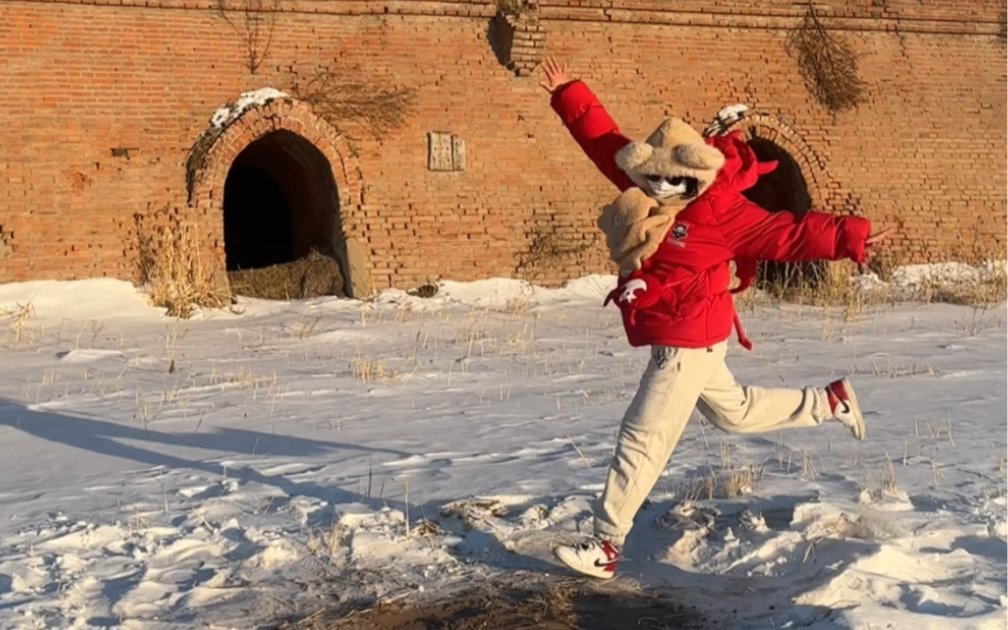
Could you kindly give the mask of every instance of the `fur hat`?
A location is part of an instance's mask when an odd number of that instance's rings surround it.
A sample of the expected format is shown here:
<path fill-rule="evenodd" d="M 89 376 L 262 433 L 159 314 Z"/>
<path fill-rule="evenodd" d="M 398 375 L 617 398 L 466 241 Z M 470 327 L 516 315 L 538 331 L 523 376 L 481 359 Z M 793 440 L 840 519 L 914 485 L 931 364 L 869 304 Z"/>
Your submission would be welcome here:
<path fill-rule="evenodd" d="M 706 190 L 714 181 L 718 172 L 725 162 L 725 157 L 719 150 L 707 144 L 699 132 L 679 118 L 666 118 L 645 142 L 631 142 L 617 152 L 615 159 L 617 166 L 624 171 L 633 182 L 645 190 L 649 189 L 648 178 L 684 178 L 690 181 L 685 192 L 657 200 L 660 204 L 683 207 Z"/>

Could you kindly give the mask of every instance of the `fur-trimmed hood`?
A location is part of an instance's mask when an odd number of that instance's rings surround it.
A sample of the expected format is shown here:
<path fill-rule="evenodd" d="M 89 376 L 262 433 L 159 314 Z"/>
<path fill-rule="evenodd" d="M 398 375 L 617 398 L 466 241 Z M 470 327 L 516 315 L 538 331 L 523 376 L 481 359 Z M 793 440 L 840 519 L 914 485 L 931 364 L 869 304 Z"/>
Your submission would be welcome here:
<path fill-rule="evenodd" d="M 707 144 L 699 132 L 679 118 L 666 118 L 645 142 L 630 142 L 616 153 L 615 162 L 638 187 L 648 190 L 648 177 L 671 178 L 691 178 L 697 181 L 696 189 L 689 195 L 678 195 L 656 200 L 663 205 L 684 206 L 704 192 L 715 180 L 718 172 L 724 164 L 725 158 L 718 149 Z"/>
<path fill-rule="evenodd" d="M 657 176 L 666 178 L 689 177 L 696 179 L 698 184 L 695 195 L 688 197 L 678 195 L 668 198 L 655 200 L 662 206 L 674 206 L 664 212 L 680 210 L 691 201 L 713 187 L 722 190 L 728 189 L 740 192 L 753 186 L 760 175 L 771 172 L 777 166 L 777 162 L 758 162 L 755 154 L 738 131 L 705 138 L 681 119 L 667 117 L 645 142 L 630 142 L 616 153 L 615 160 L 618 167 L 640 188 L 648 190 L 648 176 Z"/>
<path fill-rule="evenodd" d="M 756 184 L 759 176 L 775 169 L 777 162 L 759 163 L 755 154 L 738 132 L 701 139 L 699 143 L 689 142 L 693 136 L 680 128 L 677 140 L 688 140 L 672 145 L 672 150 L 650 149 L 651 143 L 630 144 L 617 154 L 617 163 L 632 169 L 624 172 L 634 181 L 643 180 L 637 187 L 631 187 L 603 209 L 597 224 L 605 235 L 612 260 L 619 264 L 621 276 L 640 269 L 644 260 L 655 253 L 675 218 L 693 199 L 679 196 L 657 199 L 646 194 L 647 178 L 640 173 L 655 174 L 665 177 L 695 177 L 701 184 L 696 197 L 703 195 L 738 194 Z M 656 142 L 667 142 L 674 137 L 677 125 L 666 121 L 658 131 L 672 131 Z M 699 169 L 692 165 L 701 163 L 718 165 L 716 169 Z"/>

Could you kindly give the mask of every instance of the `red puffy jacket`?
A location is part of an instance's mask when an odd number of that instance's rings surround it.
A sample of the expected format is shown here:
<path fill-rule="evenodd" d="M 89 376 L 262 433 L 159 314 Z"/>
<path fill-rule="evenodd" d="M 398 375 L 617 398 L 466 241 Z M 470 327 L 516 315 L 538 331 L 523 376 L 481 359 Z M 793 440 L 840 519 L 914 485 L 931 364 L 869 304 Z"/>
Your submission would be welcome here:
<path fill-rule="evenodd" d="M 649 299 L 620 304 L 628 340 L 632 346 L 659 345 L 689 348 L 706 348 L 729 338 L 734 323 L 741 345 L 750 348 L 736 316 L 732 295 L 749 287 L 755 275 L 757 259 L 784 262 L 851 259 L 862 264 L 865 260 L 865 244 L 872 228 L 869 219 L 809 211 L 800 220 L 788 212 L 772 213 L 747 200 L 741 193 L 755 184 L 758 176 L 772 170 L 775 164 L 759 164 L 754 153 L 737 132 L 728 135 L 710 137 L 705 141 L 725 154 L 726 162 L 712 185 L 676 216 L 675 222 L 655 254 L 643 262 L 642 270 L 620 280 L 615 295 L 636 280 L 629 290 L 646 283 Z M 615 164 L 615 154 L 631 140 L 624 136 L 587 85 L 576 80 L 555 91 L 550 103 L 572 135 L 598 169 L 622 191 L 636 186 Z M 731 261 L 735 259 L 741 286 L 729 292 Z"/>

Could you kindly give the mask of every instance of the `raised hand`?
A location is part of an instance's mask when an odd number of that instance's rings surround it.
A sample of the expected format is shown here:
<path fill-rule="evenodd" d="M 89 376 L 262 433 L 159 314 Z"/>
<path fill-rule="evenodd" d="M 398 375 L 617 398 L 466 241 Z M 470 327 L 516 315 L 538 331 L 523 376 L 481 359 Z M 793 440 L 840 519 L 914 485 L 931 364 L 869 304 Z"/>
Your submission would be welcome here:
<path fill-rule="evenodd" d="M 866 243 L 865 252 L 873 252 L 878 249 L 883 241 L 891 235 L 895 228 L 887 228 L 882 231 L 868 237 Z"/>
<path fill-rule="evenodd" d="M 566 64 L 560 65 L 554 57 L 547 57 L 542 64 L 545 79 L 539 83 L 545 90 L 551 94 L 557 89 L 569 82 L 566 72 Z"/>

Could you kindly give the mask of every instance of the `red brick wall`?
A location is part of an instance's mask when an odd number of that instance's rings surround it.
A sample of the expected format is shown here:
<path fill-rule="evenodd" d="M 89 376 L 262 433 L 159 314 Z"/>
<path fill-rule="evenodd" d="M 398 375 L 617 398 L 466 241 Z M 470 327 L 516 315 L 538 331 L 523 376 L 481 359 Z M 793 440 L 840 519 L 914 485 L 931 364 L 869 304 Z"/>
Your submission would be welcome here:
<path fill-rule="evenodd" d="M 267 86 L 288 89 L 293 76 L 323 65 L 372 84 L 414 87 L 418 98 L 403 127 L 376 140 L 350 121 L 330 128 L 297 104 L 276 104 L 214 149 L 216 174 L 196 194 L 193 211 L 211 244 L 221 253 L 220 195 L 228 161 L 257 134 L 277 126 L 300 132 L 333 162 L 347 235 L 366 244 L 374 285 L 408 287 L 435 278 L 469 279 L 521 275 L 549 283 L 610 268 L 595 235 L 594 217 L 616 193 L 580 153 L 550 109 L 536 78 L 518 78 L 501 66 L 486 39 L 493 8 L 489 2 L 282 0 L 269 53 L 255 76 L 247 70 L 240 36 L 212 12 L 209 0 L 3 0 L 0 14 L 0 281 L 101 276 L 134 277 L 133 215 L 164 207 L 187 208 L 186 159 L 214 110 L 245 91 Z M 900 229 L 892 250 L 903 263 L 1006 256 L 1006 73 L 1002 5 L 984 0 L 864 0 L 818 4 L 858 51 L 870 101 L 855 111 L 832 116 L 809 96 L 783 41 L 804 10 L 787 0 L 754 3 L 714 0 L 677 2 L 672 12 L 662 0 L 544 1 L 540 4 L 548 51 L 570 62 L 573 73 L 588 81 L 626 132 L 638 138 L 649 133 L 665 113 L 682 116 L 700 128 L 725 103 L 744 102 L 767 115 L 757 132 L 774 135 L 801 161 L 816 203 L 829 210 L 859 213 Z M 427 169 L 427 131 L 449 131 L 467 142 L 465 172 L 432 172 Z M 302 112 L 295 121 L 282 121 L 290 106 Z"/>

